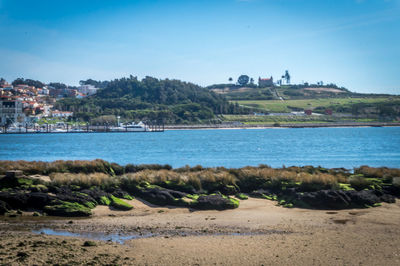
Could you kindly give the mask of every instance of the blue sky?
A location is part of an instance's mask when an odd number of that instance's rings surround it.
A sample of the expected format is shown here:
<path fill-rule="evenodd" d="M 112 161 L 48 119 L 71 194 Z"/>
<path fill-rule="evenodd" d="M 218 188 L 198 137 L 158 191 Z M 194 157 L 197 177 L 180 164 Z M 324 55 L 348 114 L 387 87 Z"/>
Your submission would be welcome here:
<path fill-rule="evenodd" d="M 400 0 L 220 0 L 216 1 L 200 0 L 149 0 L 145 1 L 103 0 L 94 1 L 88 0 L 0 0 L 0 76 L 10 81 L 18 77 L 37 79 L 47 82 L 59 81 L 76 86 L 81 79 L 93 78 L 99 80 L 113 79 L 132 74 L 141 78 L 147 75 L 162 78 L 175 78 L 203 85 L 227 82 L 229 77 L 237 78 L 242 73 L 254 78 L 272 76 L 277 79 L 288 68 L 294 83 L 323 81 L 327 83 L 332 82 L 358 92 L 395 93 L 400 95 Z"/>

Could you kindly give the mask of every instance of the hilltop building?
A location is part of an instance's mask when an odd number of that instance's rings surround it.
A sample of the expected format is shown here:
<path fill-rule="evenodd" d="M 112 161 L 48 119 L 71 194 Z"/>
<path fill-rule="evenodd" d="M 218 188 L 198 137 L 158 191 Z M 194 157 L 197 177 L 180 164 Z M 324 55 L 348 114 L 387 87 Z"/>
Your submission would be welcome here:
<path fill-rule="evenodd" d="M 85 95 L 92 95 L 96 94 L 96 93 L 98 89 L 99 88 L 97 88 L 92 85 L 80 85 L 82 86 L 78 87 L 78 92 L 79 92 Z"/>
<path fill-rule="evenodd" d="M 259 76 L 258 83 L 259 87 L 270 87 L 274 85 L 273 81 L 273 77 L 272 76 L 269 78 L 260 78 Z"/>

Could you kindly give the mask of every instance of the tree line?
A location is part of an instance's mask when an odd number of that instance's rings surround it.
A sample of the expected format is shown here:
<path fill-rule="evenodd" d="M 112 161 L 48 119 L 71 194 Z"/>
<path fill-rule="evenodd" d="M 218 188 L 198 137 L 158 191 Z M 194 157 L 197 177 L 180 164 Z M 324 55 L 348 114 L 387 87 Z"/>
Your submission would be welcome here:
<path fill-rule="evenodd" d="M 161 120 L 167 123 L 196 123 L 213 120 L 219 114 L 235 114 L 248 113 L 248 110 L 240 107 L 237 104 L 229 103 L 225 97 L 212 92 L 195 84 L 173 79 L 158 79 L 148 76 L 140 80 L 137 77 L 132 76 L 105 82 L 101 82 L 90 80 L 79 82 L 82 84 L 90 84 L 96 86 L 100 84 L 105 87 L 98 91 L 95 95 L 81 99 L 67 98 L 57 101 L 55 108 L 67 111 L 73 111 L 75 117 L 87 121 L 100 116 L 109 115 L 120 116 L 128 120 L 138 119 L 143 120 Z"/>

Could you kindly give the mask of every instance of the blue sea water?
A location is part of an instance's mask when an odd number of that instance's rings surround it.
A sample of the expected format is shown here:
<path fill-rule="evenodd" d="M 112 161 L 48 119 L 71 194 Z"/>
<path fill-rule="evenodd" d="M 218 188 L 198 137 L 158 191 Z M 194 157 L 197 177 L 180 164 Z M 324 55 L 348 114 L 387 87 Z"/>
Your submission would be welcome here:
<path fill-rule="evenodd" d="M 251 129 L 229 130 L 176 130 L 159 133 L 85 133 L 65 134 L 67 133 L 14 135 L 8 134 L 0 134 L 0 160 L 41 160 L 46 161 L 61 160 L 94 159 L 99 158 L 124 165 L 130 163 L 139 164 L 146 163 L 169 164 L 175 167 L 190 165 L 237 167 L 252 165 L 266 164 L 273 167 L 310 165 L 328 167 L 344 167 L 349 169 L 362 165 L 400 167 L 400 127 L 390 127 L 374 128 L 313 128 L 291 129 Z"/>

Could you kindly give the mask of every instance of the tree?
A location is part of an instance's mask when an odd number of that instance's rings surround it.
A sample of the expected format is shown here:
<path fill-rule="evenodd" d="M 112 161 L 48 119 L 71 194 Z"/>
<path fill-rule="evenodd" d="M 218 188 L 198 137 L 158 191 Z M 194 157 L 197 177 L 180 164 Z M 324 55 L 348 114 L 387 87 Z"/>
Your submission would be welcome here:
<path fill-rule="evenodd" d="M 242 86 L 246 85 L 249 81 L 249 76 L 245 75 L 241 75 L 240 77 L 239 75 L 238 82 L 238 83 Z"/>
<path fill-rule="evenodd" d="M 41 88 L 46 85 L 45 84 L 37 80 L 27 79 L 22 78 L 18 78 L 12 82 L 12 85 L 15 86 L 20 85 L 24 85 L 33 86 L 37 88 Z"/>
<path fill-rule="evenodd" d="M 286 84 L 290 84 L 290 78 L 291 78 L 289 74 L 288 70 L 286 70 L 284 76 L 283 74 L 282 79 L 285 79 L 286 80 Z"/>
<path fill-rule="evenodd" d="M 230 78 L 228 79 L 230 83 L 234 80 L 233 79 L 232 77 L 228 77 Z"/>
<path fill-rule="evenodd" d="M 254 84 L 254 79 L 252 78 L 250 78 L 250 84 Z"/>
<path fill-rule="evenodd" d="M 66 89 L 67 87 L 68 86 L 62 83 L 56 82 L 52 82 L 48 84 L 50 86 L 55 88 L 56 89 Z"/>

